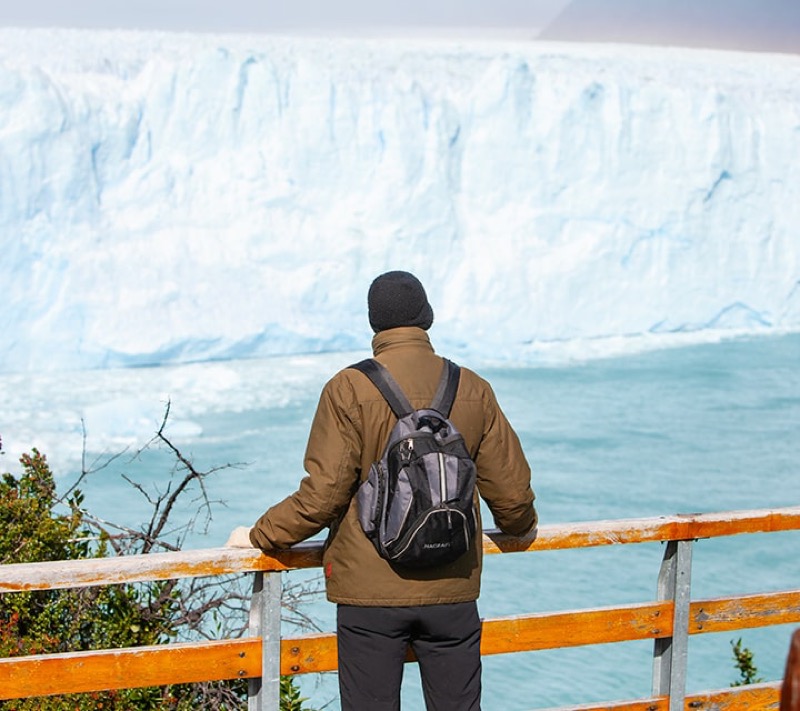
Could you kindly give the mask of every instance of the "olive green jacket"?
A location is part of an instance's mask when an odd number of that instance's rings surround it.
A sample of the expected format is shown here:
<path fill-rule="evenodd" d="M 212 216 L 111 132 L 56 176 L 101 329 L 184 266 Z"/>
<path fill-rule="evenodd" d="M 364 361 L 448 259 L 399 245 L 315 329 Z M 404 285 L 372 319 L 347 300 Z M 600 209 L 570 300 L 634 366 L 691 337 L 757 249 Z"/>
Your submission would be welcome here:
<path fill-rule="evenodd" d="M 462 602 L 478 599 L 483 548 L 480 526 L 472 549 L 450 565 L 421 571 L 397 569 L 381 558 L 360 527 L 354 494 L 373 462 L 380 457 L 395 419 L 384 399 L 363 373 L 346 368 L 335 375 L 323 388 L 311 429 L 304 461 L 306 473 L 296 492 L 267 511 L 250 530 L 251 544 L 266 551 L 286 548 L 329 527 L 323 561 L 328 599 L 332 602 L 363 606 L 403 606 Z M 477 490 L 489 507 L 497 527 L 513 536 L 530 533 L 537 521 L 529 467 L 518 439 L 499 406 L 490 385 L 471 370 L 463 368 L 451 419 L 464 438 L 477 467 Z M 442 359 L 435 354 L 426 332 L 413 326 L 379 332 L 373 339 L 374 356 L 389 369 L 414 407 L 427 407 L 433 398 L 442 370 Z"/>

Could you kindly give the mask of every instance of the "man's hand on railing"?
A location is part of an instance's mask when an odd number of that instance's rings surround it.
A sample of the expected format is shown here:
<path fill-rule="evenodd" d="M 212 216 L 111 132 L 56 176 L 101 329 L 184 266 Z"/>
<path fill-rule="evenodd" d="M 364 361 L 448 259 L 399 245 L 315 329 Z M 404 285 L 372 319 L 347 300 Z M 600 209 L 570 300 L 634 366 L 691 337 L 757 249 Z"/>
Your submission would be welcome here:
<path fill-rule="evenodd" d="M 232 531 L 225 545 L 226 547 L 245 548 L 252 548 L 254 547 L 251 542 L 249 537 L 250 527 L 246 526 L 239 526 Z"/>

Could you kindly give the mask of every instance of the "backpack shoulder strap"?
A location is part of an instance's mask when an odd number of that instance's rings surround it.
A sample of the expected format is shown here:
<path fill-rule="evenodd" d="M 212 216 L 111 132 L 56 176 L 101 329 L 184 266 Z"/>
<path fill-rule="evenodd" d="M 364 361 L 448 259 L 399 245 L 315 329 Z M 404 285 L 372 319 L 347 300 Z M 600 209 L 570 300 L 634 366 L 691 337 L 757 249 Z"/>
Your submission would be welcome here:
<path fill-rule="evenodd" d="M 405 395 L 386 367 L 373 358 L 369 358 L 348 367 L 359 371 L 366 375 L 377 388 L 389 405 L 395 415 L 399 419 L 412 412 L 414 408 Z"/>
<path fill-rule="evenodd" d="M 460 369 L 458 365 L 445 358 L 443 361 L 443 368 L 440 382 L 432 403 L 431 408 L 441 413 L 448 419 L 458 389 L 460 378 Z"/>
<path fill-rule="evenodd" d="M 373 358 L 369 358 L 348 367 L 358 370 L 368 377 L 381 393 L 398 419 L 410 413 L 415 409 L 405 395 L 386 367 Z M 460 377 L 460 367 L 448 359 L 443 359 L 443 366 L 441 378 L 430 408 L 441 413 L 448 418 L 458 389 Z"/>

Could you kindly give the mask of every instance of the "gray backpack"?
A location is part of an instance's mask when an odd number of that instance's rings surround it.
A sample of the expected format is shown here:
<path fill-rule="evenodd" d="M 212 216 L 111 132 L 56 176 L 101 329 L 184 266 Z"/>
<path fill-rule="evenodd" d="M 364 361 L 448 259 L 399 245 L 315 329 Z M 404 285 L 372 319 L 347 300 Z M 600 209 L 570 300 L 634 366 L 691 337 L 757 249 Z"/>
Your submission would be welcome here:
<path fill-rule="evenodd" d="M 458 388 L 460 368 L 446 358 L 438 389 L 430 408 L 415 410 L 387 369 L 375 359 L 368 359 L 351 366 L 368 376 L 383 396 L 398 419 L 379 460 L 371 466 L 368 476 L 356 493 L 361 526 L 382 557 L 394 564 L 409 568 L 422 568 L 442 565 L 452 562 L 469 550 L 473 544 L 477 523 L 474 499 L 476 468 L 462 437 L 448 418 Z"/>

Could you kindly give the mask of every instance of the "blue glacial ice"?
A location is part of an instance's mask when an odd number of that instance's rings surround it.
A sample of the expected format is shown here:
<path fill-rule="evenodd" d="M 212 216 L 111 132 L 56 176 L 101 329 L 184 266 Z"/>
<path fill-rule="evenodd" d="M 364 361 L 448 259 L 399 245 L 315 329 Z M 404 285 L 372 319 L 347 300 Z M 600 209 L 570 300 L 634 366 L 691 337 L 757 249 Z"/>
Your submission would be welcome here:
<path fill-rule="evenodd" d="M 455 357 L 517 363 L 537 362 L 556 350 L 627 347 L 619 343 L 800 330 L 800 56 L 516 41 L 280 39 L 272 37 L 3 29 L 0 33 L 0 274 L 5 305 L 0 312 L 0 372 L 107 367 L 364 349 L 370 344 L 364 297 L 372 277 L 387 269 L 409 269 L 424 280 L 436 313 L 434 344 Z"/>

